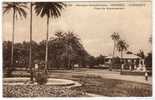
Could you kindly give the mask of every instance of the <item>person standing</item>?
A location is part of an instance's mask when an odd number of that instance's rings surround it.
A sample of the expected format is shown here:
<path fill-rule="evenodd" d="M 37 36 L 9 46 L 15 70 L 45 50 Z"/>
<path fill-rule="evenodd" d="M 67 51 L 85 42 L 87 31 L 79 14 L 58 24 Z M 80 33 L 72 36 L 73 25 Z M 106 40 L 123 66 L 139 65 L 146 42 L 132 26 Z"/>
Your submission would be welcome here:
<path fill-rule="evenodd" d="M 149 72 L 145 71 L 145 80 L 148 81 L 148 73 Z"/>

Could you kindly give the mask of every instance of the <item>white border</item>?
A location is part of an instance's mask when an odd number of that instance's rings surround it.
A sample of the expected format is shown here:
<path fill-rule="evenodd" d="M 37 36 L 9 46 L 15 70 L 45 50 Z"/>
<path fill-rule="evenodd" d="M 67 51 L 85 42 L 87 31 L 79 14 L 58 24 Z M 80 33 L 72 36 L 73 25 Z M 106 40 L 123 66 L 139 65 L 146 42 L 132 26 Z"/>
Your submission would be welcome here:
<path fill-rule="evenodd" d="M 15 1 L 25 2 L 36 1 L 96 1 L 94 0 L 2 0 L 0 4 L 0 13 L 1 11 L 0 15 L 1 13 L 0 19 L 1 23 L 0 32 L 0 66 L 1 64 L 0 69 L 0 77 L 1 75 L 0 81 L 1 85 L 0 86 L 0 97 L 1 95 L 0 99 L 2 100 L 3 99 L 12 99 L 14 100 L 19 99 L 26 100 L 31 99 L 38 100 L 45 99 L 52 100 L 50 99 L 55 100 L 69 100 L 67 99 L 74 100 L 87 100 L 85 99 L 94 100 L 122 100 L 120 99 L 127 100 L 139 100 L 137 99 L 144 100 L 155 100 L 155 89 L 154 87 L 155 81 L 153 78 L 154 78 L 155 74 L 155 72 L 154 74 L 155 70 L 154 66 L 155 64 L 155 60 L 154 60 L 153 61 L 153 73 L 152 79 L 153 79 L 153 83 L 152 88 L 153 86 L 153 92 L 152 97 L 87 97 L 89 98 L 85 97 L 75 97 L 77 98 L 69 97 L 54 97 L 38 98 L 6 98 L 2 97 L 2 35 L 3 37 L 2 32 L 2 2 L 5 1 L 10 1 L 8 2 Z M 152 40 L 153 40 L 152 44 L 153 60 L 154 58 L 155 59 L 154 50 L 155 52 L 155 39 L 154 41 L 155 35 L 154 36 L 155 29 L 154 25 L 155 23 L 155 19 L 154 21 L 155 15 L 155 2 L 152 0 L 152 16 L 153 14 L 152 21 L 153 22 L 152 25 L 153 25 Z M 118 1 L 147 1 L 145 0 L 117 0 Z M 95 0 L 98 1 L 111 1 L 109 0 Z M 113 1 L 117 1 L 115 0 L 113 0 Z"/>

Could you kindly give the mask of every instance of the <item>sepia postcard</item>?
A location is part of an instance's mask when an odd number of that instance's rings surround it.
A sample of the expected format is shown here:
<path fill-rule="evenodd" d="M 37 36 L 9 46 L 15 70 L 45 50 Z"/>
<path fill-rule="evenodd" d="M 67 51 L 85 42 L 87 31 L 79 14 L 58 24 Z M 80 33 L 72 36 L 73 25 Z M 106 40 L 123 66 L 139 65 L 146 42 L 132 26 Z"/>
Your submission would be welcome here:
<path fill-rule="evenodd" d="M 13 0 L 15 1 L 2 1 L 2 50 L 3 62 L 2 67 L 3 71 L 2 82 L 2 94 L 3 98 L 18 97 L 74 97 L 130 97 L 147 97 L 151 99 L 153 96 L 153 88 L 152 80 L 153 82 L 152 47 L 152 0 L 119 0 L 87 1 L 37 1 L 33 0 L 32 2 L 28 1 L 21 2 Z"/>

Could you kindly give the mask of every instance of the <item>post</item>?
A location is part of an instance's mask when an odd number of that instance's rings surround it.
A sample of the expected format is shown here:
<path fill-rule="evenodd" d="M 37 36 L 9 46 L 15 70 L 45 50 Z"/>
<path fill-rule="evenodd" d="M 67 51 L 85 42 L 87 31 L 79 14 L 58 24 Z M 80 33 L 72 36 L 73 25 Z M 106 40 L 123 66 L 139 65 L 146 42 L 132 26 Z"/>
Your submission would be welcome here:
<path fill-rule="evenodd" d="M 134 60 L 134 70 L 138 69 L 137 68 L 136 64 L 136 60 Z"/>
<path fill-rule="evenodd" d="M 148 81 L 148 73 L 149 72 L 145 71 L 145 80 Z"/>
<path fill-rule="evenodd" d="M 32 68 L 33 70 L 32 65 L 32 3 L 30 3 L 30 42 L 29 55 L 29 65 L 31 77 L 30 75 L 30 81 L 34 82 L 33 81 L 33 72 Z"/>

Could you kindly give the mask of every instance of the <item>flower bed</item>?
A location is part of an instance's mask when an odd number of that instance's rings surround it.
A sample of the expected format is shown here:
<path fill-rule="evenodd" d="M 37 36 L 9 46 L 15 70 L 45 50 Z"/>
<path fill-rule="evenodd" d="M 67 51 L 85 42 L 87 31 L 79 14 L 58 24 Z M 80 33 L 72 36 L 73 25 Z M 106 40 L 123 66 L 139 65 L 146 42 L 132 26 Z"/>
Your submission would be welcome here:
<path fill-rule="evenodd" d="M 85 95 L 85 93 L 83 91 L 75 89 L 72 89 L 64 87 L 49 86 L 45 85 L 3 85 L 3 97 L 80 97 Z"/>

